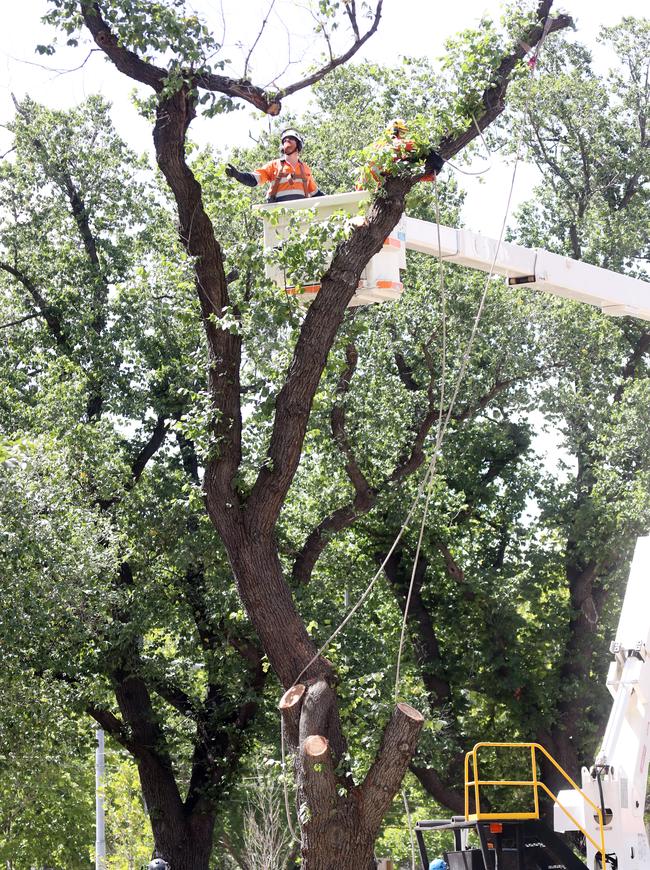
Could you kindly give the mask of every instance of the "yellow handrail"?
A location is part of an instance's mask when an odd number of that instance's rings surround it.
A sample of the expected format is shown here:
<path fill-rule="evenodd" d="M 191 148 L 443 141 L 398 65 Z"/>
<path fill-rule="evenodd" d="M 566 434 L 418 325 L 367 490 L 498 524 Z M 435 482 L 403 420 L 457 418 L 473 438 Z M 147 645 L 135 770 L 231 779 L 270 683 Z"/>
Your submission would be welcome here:
<path fill-rule="evenodd" d="M 540 819 L 539 798 L 540 787 L 561 809 L 601 856 L 601 869 L 606 870 L 606 860 L 604 834 L 604 822 L 601 809 L 589 798 L 542 745 L 535 743 L 499 742 L 479 742 L 465 756 L 465 818 L 478 820 L 517 819 Z M 537 751 L 544 755 L 554 766 L 571 786 L 593 809 L 598 819 L 600 838 L 600 844 L 588 833 L 550 790 L 537 776 Z M 483 748 L 529 748 L 531 754 L 532 776 L 530 780 L 480 780 L 478 776 L 478 751 Z M 480 810 L 480 786 L 532 787 L 535 809 L 531 812 L 485 813 Z M 474 788 L 475 813 L 470 816 L 469 809 L 470 786 Z M 470 761 L 471 759 L 474 779 L 470 780 Z"/>

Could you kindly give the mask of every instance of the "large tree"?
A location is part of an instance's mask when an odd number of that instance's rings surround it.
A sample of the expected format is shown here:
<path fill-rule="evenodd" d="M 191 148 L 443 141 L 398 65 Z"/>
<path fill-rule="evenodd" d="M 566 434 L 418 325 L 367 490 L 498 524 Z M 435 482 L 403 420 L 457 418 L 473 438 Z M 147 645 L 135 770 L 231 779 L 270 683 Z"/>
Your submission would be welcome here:
<path fill-rule="evenodd" d="M 375 759 L 359 785 L 346 768 L 346 744 L 340 719 L 334 668 L 318 651 L 297 608 L 288 578 L 298 572 L 307 580 L 328 531 L 319 525 L 308 534 L 294 566 L 278 550 L 278 522 L 300 461 L 314 398 L 362 269 L 381 246 L 403 211 L 405 197 L 422 177 L 421 168 L 387 177 L 364 222 L 337 248 L 314 303 L 295 329 L 295 343 L 278 391 L 262 400 L 273 407 L 270 421 L 247 438 L 242 409 L 250 399 L 242 390 L 242 366 L 255 339 L 256 319 L 247 315 L 266 295 L 255 297 L 244 279 L 230 290 L 223 254 L 198 181 L 185 156 L 186 137 L 202 93 L 246 101 L 273 115 L 284 97 L 322 76 L 363 42 L 354 4 L 344 5 L 353 33 L 353 48 L 298 83 L 270 91 L 216 73 L 207 60 L 218 48 L 196 19 L 185 15 L 183 5 L 82 2 L 53 2 L 52 18 L 71 32 L 81 25 L 119 70 L 153 89 L 155 100 L 154 140 L 157 160 L 175 200 L 181 241 L 191 261 L 208 351 L 207 407 L 209 439 L 202 482 L 207 512 L 225 552 L 242 601 L 266 656 L 287 693 L 282 703 L 287 741 L 294 754 L 304 867 L 372 867 L 372 843 L 407 768 L 422 724 L 422 716 L 406 703 L 395 706 Z M 121 639 L 107 651 L 103 671 L 114 690 L 119 713 L 104 705 L 90 705 L 90 711 L 136 758 L 159 852 L 177 868 L 207 868 L 211 848 L 216 791 L 222 786 L 237 756 L 238 730 L 252 713 L 242 698 L 233 700 L 213 657 L 201 705 L 164 676 L 141 648 L 144 613 L 129 607 L 134 586 L 133 558 L 122 558 L 119 568 L 120 594 L 111 612 Z M 106 317 L 112 289 L 119 284 L 122 259 L 110 259 L 118 274 L 109 279 L 88 214 L 91 203 L 66 167 L 43 151 L 44 140 L 24 115 L 25 136 L 66 202 L 82 247 L 88 292 L 87 332 L 69 335 L 58 306 L 50 304 L 14 247 L 14 259 L 2 267 L 22 287 L 34 315 L 47 325 L 53 344 L 80 374 L 79 409 L 90 424 L 86 453 L 106 448 L 106 415 L 118 391 L 106 384 L 104 359 L 115 349 L 112 321 Z M 458 152 L 501 113 L 509 80 L 526 52 L 550 31 L 566 25 L 566 18 L 549 19 L 551 3 L 544 0 L 531 18 L 516 20 L 516 32 L 503 41 L 494 30 L 456 46 L 456 79 L 430 135 L 445 158 Z M 150 433 L 139 445 L 130 439 L 114 447 L 121 460 L 113 475 L 96 481 L 97 507 L 108 512 L 132 498 L 145 523 L 151 505 L 142 482 L 147 462 L 162 443 L 169 420 L 187 417 L 187 404 L 166 393 L 172 378 L 163 372 L 158 396 L 164 405 L 143 406 L 143 427 Z M 184 552 L 184 599 L 190 603 L 199 640 L 211 656 L 224 648 L 224 625 L 213 622 L 209 605 L 219 567 L 206 574 L 207 544 L 199 520 L 191 511 L 184 530 L 197 535 L 198 551 Z M 196 735 L 186 795 L 172 767 L 164 728 L 151 703 L 154 692 L 195 725 Z M 424 443 L 436 417 L 429 401 L 405 456 L 397 457 L 388 481 L 395 485 L 424 462 Z M 191 482 L 197 484 L 201 471 L 191 439 L 182 425 L 178 432 L 178 462 Z M 248 684 L 264 679 L 259 650 L 226 635 L 251 667 Z M 361 505 L 374 495 L 350 455 L 345 468 Z M 196 414 L 201 390 L 193 380 L 183 391 Z M 356 362 L 352 351 L 343 370 L 337 395 L 342 394 Z M 122 388 L 142 399 L 124 363 Z M 346 450 L 344 418 L 334 422 L 342 449 Z M 147 343 L 147 329 L 131 337 Z"/>

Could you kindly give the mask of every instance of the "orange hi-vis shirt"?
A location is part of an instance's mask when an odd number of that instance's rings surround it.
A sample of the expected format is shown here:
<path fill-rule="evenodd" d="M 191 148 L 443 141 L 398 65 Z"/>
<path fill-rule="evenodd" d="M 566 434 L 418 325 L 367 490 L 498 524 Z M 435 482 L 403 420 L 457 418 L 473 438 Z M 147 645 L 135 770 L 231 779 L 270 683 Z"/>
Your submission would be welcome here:
<path fill-rule="evenodd" d="M 282 201 L 282 199 L 300 197 L 308 196 L 312 196 L 318 189 L 308 165 L 300 160 L 294 168 L 286 159 L 278 158 L 255 170 L 254 174 L 259 184 L 270 183 L 272 186 L 268 197 L 274 201 Z"/>

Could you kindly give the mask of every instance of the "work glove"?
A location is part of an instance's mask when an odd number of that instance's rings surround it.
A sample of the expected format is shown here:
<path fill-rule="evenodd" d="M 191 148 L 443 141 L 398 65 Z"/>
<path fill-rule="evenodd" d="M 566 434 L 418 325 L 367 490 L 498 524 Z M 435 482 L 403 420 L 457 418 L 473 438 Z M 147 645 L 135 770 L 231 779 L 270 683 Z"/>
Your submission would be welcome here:
<path fill-rule="evenodd" d="M 252 173 L 239 171 L 233 164 L 227 164 L 225 171 L 226 176 L 230 177 L 247 186 L 254 187 L 257 185 L 257 179 Z"/>
<path fill-rule="evenodd" d="M 432 149 L 426 157 L 425 166 L 425 172 L 428 174 L 439 174 L 443 167 L 445 162 L 439 153 Z"/>

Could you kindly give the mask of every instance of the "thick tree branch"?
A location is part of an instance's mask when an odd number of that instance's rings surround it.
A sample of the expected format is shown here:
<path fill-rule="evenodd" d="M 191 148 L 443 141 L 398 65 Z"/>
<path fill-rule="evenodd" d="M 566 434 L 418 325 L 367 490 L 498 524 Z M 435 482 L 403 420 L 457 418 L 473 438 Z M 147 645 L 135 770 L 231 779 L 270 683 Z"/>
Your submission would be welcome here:
<path fill-rule="evenodd" d="M 282 719 L 286 743 L 295 750 L 299 744 L 299 736 L 300 720 L 303 697 L 307 687 L 303 684 L 299 683 L 286 691 L 283 695 L 278 706 Z"/>
<path fill-rule="evenodd" d="M 131 730 L 131 745 L 130 750 L 139 760 L 146 759 L 167 771 L 172 783 L 174 782 L 171 772 L 171 763 L 164 733 L 158 722 L 152 706 L 149 691 L 143 679 L 135 674 L 129 674 L 119 668 L 113 673 L 113 681 L 116 697 L 125 726 Z"/>
<path fill-rule="evenodd" d="M 383 818 L 400 786 L 416 747 L 420 732 L 424 723 L 424 717 L 416 709 L 405 703 L 398 703 L 382 736 L 382 742 L 375 759 L 360 789 L 364 807 L 363 817 L 364 825 L 372 831 L 378 830 Z"/>
<path fill-rule="evenodd" d="M 110 711 L 95 705 L 90 705 L 86 707 L 86 711 L 101 727 L 105 731 L 109 734 L 121 745 L 129 751 L 133 751 L 133 745 L 128 731 L 123 722 Z"/>
<path fill-rule="evenodd" d="M 377 491 L 368 482 L 357 461 L 346 431 L 346 415 L 344 403 L 357 364 L 358 356 L 355 346 L 351 344 L 346 348 L 347 366 L 341 375 L 336 393 L 342 398 L 333 405 L 330 417 L 332 437 L 345 458 L 345 471 L 355 491 L 355 496 L 352 503 L 336 510 L 322 521 L 310 534 L 304 544 L 295 562 L 293 569 L 293 579 L 299 583 L 305 583 L 309 578 L 318 557 L 333 534 L 349 526 L 361 515 L 370 510 L 375 503 Z"/>
<path fill-rule="evenodd" d="M 435 800 L 448 808 L 455 814 L 464 814 L 465 810 L 464 799 L 464 794 L 457 790 L 449 787 L 442 779 L 435 769 L 422 767 L 418 765 L 412 764 L 410 769 L 421 783 L 426 792 L 432 796 Z"/>
<path fill-rule="evenodd" d="M 445 137 L 441 141 L 438 150 L 445 160 L 451 158 L 482 132 L 504 111 L 506 93 L 514 70 L 518 62 L 522 61 L 530 49 L 536 47 L 543 36 L 573 26 L 573 19 L 565 14 L 560 14 L 548 22 L 553 0 L 541 0 L 537 9 L 537 21 L 518 41 L 509 55 L 504 57 L 495 72 L 492 86 L 483 93 L 482 102 L 485 109 L 465 132 L 456 136 Z"/>
<path fill-rule="evenodd" d="M 274 116 L 280 114 L 282 98 L 317 83 L 334 69 L 348 61 L 376 31 L 380 20 L 383 0 L 378 0 L 371 26 L 362 36 L 354 26 L 355 38 L 349 49 L 304 78 L 274 92 L 270 92 L 249 82 L 246 78 L 236 79 L 226 76 L 187 69 L 185 73 L 188 85 L 223 94 L 247 102 L 264 113 Z M 143 60 L 134 52 L 121 46 L 118 39 L 102 15 L 102 3 L 91 0 L 80 0 L 80 10 L 85 24 L 97 45 L 121 73 L 152 88 L 158 93 L 162 91 L 169 73 L 167 69 Z"/>
<path fill-rule="evenodd" d="M 345 10 L 347 14 L 351 24 L 354 33 L 357 39 L 361 38 L 360 37 L 360 33 L 358 25 L 356 4 L 355 0 L 348 0 L 345 6 Z"/>
<path fill-rule="evenodd" d="M 346 349 L 346 358 L 347 366 L 341 375 L 336 391 L 340 399 L 333 405 L 330 417 L 332 436 L 345 458 L 345 471 L 354 488 L 356 494 L 354 502 L 355 509 L 362 511 L 368 511 L 373 499 L 373 491 L 361 470 L 357 461 L 346 431 L 346 414 L 344 400 L 349 391 L 350 383 L 354 374 L 358 360 L 358 354 L 354 344 L 349 344 Z"/>
<path fill-rule="evenodd" d="M 293 580 L 300 585 L 308 583 L 318 560 L 332 538 L 337 533 L 352 526 L 361 514 L 356 511 L 353 504 L 349 504 L 334 511 L 322 520 L 309 534 L 295 560 L 292 571 Z"/>
<path fill-rule="evenodd" d="M 232 751 L 236 732 L 232 729 L 236 713 L 229 709 L 228 700 L 220 687 L 213 684 L 208 687 L 203 711 L 197 720 L 191 775 L 185 805 L 188 810 L 195 810 L 207 800 L 207 788 L 222 787 L 228 774 L 236 765 L 239 755 Z"/>
<path fill-rule="evenodd" d="M 421 592 L 428 566 L 425 558 L 421 555 L 416 569 L 410 603 L 410 626 L 419 668 L 423 682 L 430 696 L 430 702 L 434 708 L 440 708 L 446 705 L 451 697 L 451 687 L 446 674 L 434 623 L 422 598 Z M 385 563 L 384 573 L 392 587 L 401 610 L 404 610 L 410 582 L 410 571 L 404 569 L 402 550 L 396 549 Z"/>
<path fill-rule="evenodd" d="M 383 482 L 373 487 L 365 483 L 365 478 L 359 470 L 359 478 L 349 477 L 355 488 L 355 497 L 353 501 L 335 510 L 321 520 L 308 536 L 295 560 L 292 572 L 293 580 L 301 585 L 307 583 L 320 556 L 334 535 L 352 526 L 358 518 L 372 509 L 381 495 L 416 472 L 422 465 L 426 457 L 424 446 L 427 437 L 440 416 L 440 410 L 435 404 L 435 397 L 430 383 L 428 391 L 429 406 L 415 429 L 408 454 L 401 457 L 394 469 Z M 451 418 L 456 422 L 464 422 L 483 409 L 499 394 L 516 382 L 516 378 L 497 380 L 491 388 L 474 403 L 453 414 Z"/>
<path fill-rule="evenodd" d="M 194 442 L 186 438 L 182 432 L 176 431 L 176 437 L 179 447 L 184 471 L 193 483 L 200 484 L 199 463 Z"/>
<path fill-rule="evenodd" d="M 149 683 L 152 690 L 164 700 L 172 707 L 184 716 L 193 720 L 196 720 L 200 714 L 201 708 L 201 704 L 197 700 L 192 698 L 178 686 L 169 680 L 158 674 L 148 674 Z"/>
<path fill-rule="evenodd" d="M 98 46 L 107 56 L 120 72 L 144 84 L 148 85 L 158 92 L 162 91 L 167 73 L 165 69 L 143 60 L 135 53 L 119 45 L 119 41 L 103 18 L 101 12 L 101 3 L 90 0 L 80 0 L 79 6 L 84 23 Z"/>
<path fill-rule="evenodd" d="M 413 368 L 407 364 L 403 355 L 399 352 L 395 352 L 394 357 L 399 376 L 402 383 L 406 389 L 412 392 L 418 392 L 422 389 L 413 376 Z"/>
<path fill-rule="evenodd" d="M 34 312 L 15 320 L 0 324 L 0 329 L 5 329 L 13 327 L 21 324 L 33 319 L 40 317 L 42 315 L 38 312 Z"/>
<path fill-rule="evenodd" d="M 148 810 L 152 817 L 165 818 L 169 824 L 182 826 L 186 820 L 182 799 L 175 778 L 165 734 L 152 707 L 149 691 L 143 679 L 118 668 L 113 675 L 115 695 L 125 724 L 131 731 L 131 741 L 129 750 L 137 761 L 141 783 L 147 800 Z"/>
<path fill-rule="evenodd" d="M 185 160 L 185 135 L 194 114 L 193 98 L 184 89 L 159 105 L 154 133 L 157 161 L 174 195 L 178 209 L 181 241 L 195 263 L 196 285 L 202 312 L 209 353 L 209 383 L 216 414 L 212 427 L 218 454 L 208 465 L 206 492 L 212 517 L 220 513 L 227 502 L 233 511 L 240 501 L 231 484 L 241 458 L 240 364 L 241 354 L 241 338 L 220 327 L 219 321 L 230 304 L 221 248 L 215 237 L 213 227 L 204 207 L 201 188 Z"/>
<path fill-rule="evenodd" d="M 219 625 L 212 618 L 210 608 L 206 600 L 205 589 L 205 572 L 202 564 L 198 565 L 190 565 L 185 571 L 181 584 L 182 592 L 186 599 L 193 616 L 201 646 L 205 652 L 217 652 L 223 645 L 224 637 Z"/>
<path fill-rule="evenodd" d="M 124 487 L 126 492 L 130 492 L 137 484 L 148 463 L 160 447 L 164 442 L 167 431 L 167 424 L 165 418 L 159 417 L 149 438 L 140 449 L 136 455 L 131 465 L 131 476 L 126 482 Z M 99 500 L 98 504 L 104 511 L 118 503 L 122 500 L 122 495 L 116 495 L 109 498 Z"/>
<path fill-rule="evenodd" d="M 464 572 L 453 556 L 447 544 L 441 540 L 438 539 L 433 542 L 442 556 L 445 569 L 447 574 L 452 580 L 465 588 L 463 597 L 467 600 L 472 600 L 476 596 L 466 584 L 465 576 Z"/>
<path fill-rule="evenodd" d="M 640 334 L 631 354 L 622 370 L 620 375 L 621 381 L 614 394 L 614 400 L 617 404 L 622 400 L 626 387 L 630 380 L 634 379 L 637 373 L 638 367 L 644 356 L 650 352 L 650 332 L 644 332 Z"/>
<path fill-rule="evenodd" d="M 97 335 L 101 335 L 105 327 L 106 321 L 106 305 L 109 291 L 108 284 L 103 274 L 99 258 L 96 238 L 91 229 L 88 212 L 78 189 L 68 171 L 61 174 L 61 182 L 69 201 L 75 223 L 78 229 L 89 263 L 94 284 L 93 291 L 93 306 L 94 316 L 91 324 L 92 328 Z"/>
<path fill-rule="evenodd" d="M 167 431 L 167 423 L 164 417 L 159 416 L 148 440 L 142 447 L 136 456 L 131 466 L 131 471 L 132 479 L 130 489 L 138 482 L 149 461 L 155 454 L 162 445 L 165 439 Z"/>

